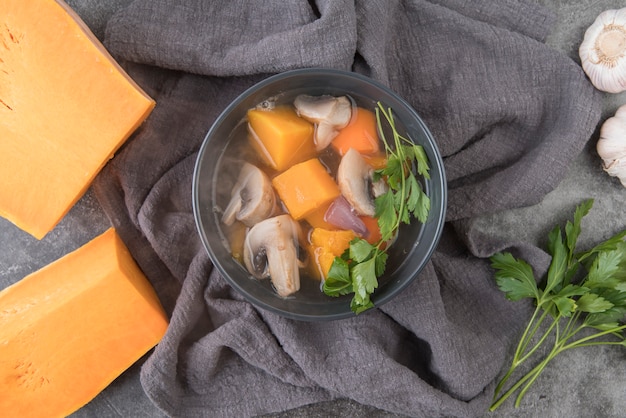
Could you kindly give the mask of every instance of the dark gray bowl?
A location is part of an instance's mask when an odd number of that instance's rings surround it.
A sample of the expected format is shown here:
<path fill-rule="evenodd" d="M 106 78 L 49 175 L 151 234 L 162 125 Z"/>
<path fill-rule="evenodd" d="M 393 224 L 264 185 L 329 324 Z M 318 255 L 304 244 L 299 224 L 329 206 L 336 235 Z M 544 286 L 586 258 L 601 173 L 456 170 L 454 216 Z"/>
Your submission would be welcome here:
<path fill-rule="evenodd" d="M 232 168 L 231 162 L 226 162 L 224 155 L 230 133 L 240 125 L 248 110 L 269 97 L 278 95 L 290 98 L 303 93 L 314 95 L 328 94 L 335 95 L 350 95 L 358 100 L 381 101 L 385 106 L 393 109 L 396 119 L 406 127 L 409 136 L 414 142 L 423 146 L 430 161 L 430 180 L 424 181 L 424 188 L 431 200 L 431 208 L 428 220 L 424 225 L 415 220 L 409 225 L 402 226 L 397 240 L 390 250 L 385 275 L 379 279 L 379 287 L 372 296 L 373 304 L 379 306 L 389 301 L 417 277 L 431 256 L 440 238 L 444 222 L 447 192 L 443 163 L 437 146 L 431 134 L 419 116 L 404 100 L 381 84 L 359 74 L 331 69 L 304 69 L 286 72 L 270 77 L 248 89 L 229 105 L 216 120 L 206 136 L 198 154 L 193 180 L 193 211 L 200 237 L 212 261 L 224 278 L 248 300 L 256 306 L 293 319 L 304 320 L 334 320 L 353 316 L 350 306 L 351 296 L 329 297 L 320 292 L 313 292 L 312 296 L 279 297 L 268 284 L 268 280 L 257 281 L 232 257 L 220 228 L 221 210 L 230 196 L 217 186 L 220 173 Z"/>

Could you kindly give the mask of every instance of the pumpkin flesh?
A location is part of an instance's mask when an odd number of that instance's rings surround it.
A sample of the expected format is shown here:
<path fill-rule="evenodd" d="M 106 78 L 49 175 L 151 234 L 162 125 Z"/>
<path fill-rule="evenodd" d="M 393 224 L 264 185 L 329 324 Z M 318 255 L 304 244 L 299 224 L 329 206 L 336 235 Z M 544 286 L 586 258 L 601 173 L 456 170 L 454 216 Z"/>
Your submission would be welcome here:
<path fill-rule="evenodd" d="M 0 292 L 0 394 L 0 410 L 4 416 L 16 417 L 67 416 L 90 401 L 124 371 L 159 342 L 165 332 L 168 322 L 156 294 L 115 231 L 111 228 L 90 242 Z"/>
<path fill-rule="evenodd" d="M 75 13 L 63 1 L 49 0 L 32 1 L 16 0 L 0 0 L 3 19 L 0 25 L 0 140 L 0 154 L 4 157 L 0 168 L 0 214 L 27 232 L 39 239 L 52 229 L 86 191 L 94 177 L 115 152 L 149 115 L 156 104 L 121 68 Z"/>

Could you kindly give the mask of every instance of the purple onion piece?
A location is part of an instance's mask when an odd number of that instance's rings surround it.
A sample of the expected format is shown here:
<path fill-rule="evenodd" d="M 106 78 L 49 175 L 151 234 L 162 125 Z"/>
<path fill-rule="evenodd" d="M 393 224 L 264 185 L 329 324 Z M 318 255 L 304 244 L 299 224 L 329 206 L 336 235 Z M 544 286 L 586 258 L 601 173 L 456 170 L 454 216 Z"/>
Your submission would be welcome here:
<path fill-rule="evenodd" d="M 340 196 L 331 203 L 324 216 L 324 220 L 330 224 L 340 229 L 351 230 L 361 237 L 366 238 L 369 234 L 369 232 L 362 220 L 357 215 L 347 200 L 342 196 Z"/>

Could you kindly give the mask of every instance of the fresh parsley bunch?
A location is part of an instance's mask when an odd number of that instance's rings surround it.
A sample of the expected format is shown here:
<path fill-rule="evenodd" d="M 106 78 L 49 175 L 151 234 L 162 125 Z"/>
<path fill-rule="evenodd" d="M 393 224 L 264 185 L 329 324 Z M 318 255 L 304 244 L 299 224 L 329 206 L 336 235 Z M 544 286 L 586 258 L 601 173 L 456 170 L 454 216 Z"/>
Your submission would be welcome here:
<path fill-rule="evenodd" d="M 587 215 L 593 204 L 592 198 L 584 202 L 576 208 L 573 223 L 568 221 L 563 234 L 559 225 L 549 233 L 548 249 L 553 258 L 543 281 L 538 285 L 530 265 L 508 253 L 498 253 L 491 257 L 492 267 L 496 270 L 495 277 L 498 287 L 513 301 L 529 298 L 533 300 L 536 307 L 519 341 L 509 369 L 496 387 L 493 401 L 490 410 L 494 411 L 510 396 L 519 390 L 515 403 L 516 407 L 544 369 L 557 355 L 572 348 L 599 345 L 626 345 L 624 321 L 626 314 L 626 229 L 587 251 L 577 253 L 576 246 L 581 230 L 581 220 Z M 538 360 L 534 360 L 536 365 L 507 390 L 504 394 L 500 395 L 506 383 L 521 364 L 540 355 L 538 351 L 545 344 L 550 350 Z"/>
<path fill-rule="evenodd" d="M 351 310 L 357 314 L 374 306 L 370 297 L 378 286 L 378 278 L 384 274 L 387 258 L 387 243 L 396 235 L 401 224 L 410 224 L 412 216 L 422 223 L 427 219 L 430 208 L 430 199 L 425 193 L 418 180 L 418 176 L 429 180 L 429 162 L 424 149 L 399 133 L 396 127 L 391 108 L 386 109 L 379 101 L 376 111 L 378 129 L 385 147 L 387 161 L 385 167 L 374 172 L 374 181 L 385 178 L 389 187 L 388 191 L 375 199 L 375 213 L 381 233 L 381 239 L 376 244 L 372 244 L 361 238 L 355 238 L 341 257 L 335 257 L 323 286 L 324 294 L 334 297 L 354 293 L 351 303 Z M 393 137 L 392 144 L 387 140 L 381 117 L 382 114 Z"/>

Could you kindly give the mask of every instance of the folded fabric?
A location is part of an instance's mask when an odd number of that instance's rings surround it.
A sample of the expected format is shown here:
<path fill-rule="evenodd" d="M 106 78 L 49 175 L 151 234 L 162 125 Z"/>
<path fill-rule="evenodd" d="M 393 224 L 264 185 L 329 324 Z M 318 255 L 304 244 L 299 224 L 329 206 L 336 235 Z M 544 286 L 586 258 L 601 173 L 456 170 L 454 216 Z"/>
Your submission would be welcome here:
<path fill-rule="evenodd" d="M 109 20 L 104 44 L 158 104 L 148 120 L 95 180 L 94 188 L 99 201 L 160 296 L 171 317 L 169 331 L 142 368 L 141 382 L 149 398 L 171 416 L 253 416 L 344 397 L 386 411 L 418 417 L 483 415 L 491 400 L 493 385 L 529 306 L 507 302 L 495 285 L 487 256 L 505 248 L 527 258 L 539 272 L 547 268 L 547 255 L 530 244 L 498 241 L 472 231 L 473 217 L 536 203 L 559 183 L 569 162 L 580 152 L 600 119 L 600 98 L 575 62 L 543 44 L 555 16 L 537 5 L 513 0 L 387 0 L 247 1 L 210 2 L 199 0 L 136 0 Z M 197 151 L 214 118 L 240 93 L 269 74 L 311 66 L 345 69 L 365 74 L 389 86 L 413 106 L 429 126 L 443 154 L 449 189 L 447 221 L 440 245 L 424 271 L 400 296 L 380 307 L 350 319 L 321 323 L 296 322 L 255 308 L 234 292 L 213 267 L 197 236 L 191 208 L 191 179 Z"/>

